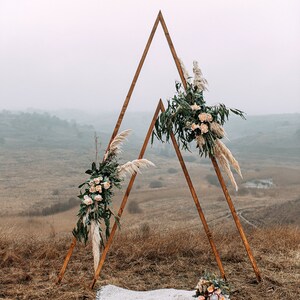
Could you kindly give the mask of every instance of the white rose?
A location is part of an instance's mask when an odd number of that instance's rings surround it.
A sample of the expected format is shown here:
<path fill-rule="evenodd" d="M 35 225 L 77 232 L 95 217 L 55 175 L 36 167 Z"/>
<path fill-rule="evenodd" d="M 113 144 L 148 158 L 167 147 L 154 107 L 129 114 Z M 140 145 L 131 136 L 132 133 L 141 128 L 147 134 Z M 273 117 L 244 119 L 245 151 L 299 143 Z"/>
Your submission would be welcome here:
<path fill-rule="evenodd" d="M 199 120 L 202 122 L 206 121 L 207 119 L 207 114 L 206 113 L 202 113 L 198 115 Z"/>
<path fill-rule="evenodd" d="M 95 189 L 96 189 L 97 192 L 101 193 L 102 191 L 102 186 L 101 185 L 97 185 Z"/>
<path fill-rule="evenodd" d="M 94 180 L 93 180 L 95 184 L 99 184 L 100 182 L 100 178 L 94 178 Z"/>
<path fill-rule="evenodd" d="M 95 201 L 101 201 L 103 199 L 101 195 L 96 195 L 94 198 Z"/>
<path fill-rule="evenodd" d="M 191 126 L 191 128 L 193 131 L 198 128 L 200 128 L 198 124 L 193 123 Z"/>
<path fill-rule="evenodd" d="M 86 205 L 90 205 L 94 202 L 93 201 L 89 196 L 85 195 L 84 198 L 83 203 Z"/>
<path fill-rule="evenodd" d="M 95 186 L 91 186 L 89 190 L 91 193 L 95 193 L 96 191 L 96 190 Z"/>
<path fill-rule="evenodd" d="M 208 122 L 212 122 L 213 120 L 213 118 L 211 114 L 207 113 L 206 116 L 207 116 L 207 120 Z"/>
<path fill-rule="evenodd" d="M 200 106 L 195 103 L 192 105 L 191 104 L 191 108 L 194 112 L 194 110 L 200 110 Z"/>
<path fill-rule="evenodd" d="M 104 182 L 103 185 L 104 189 L 109 189 L 110 187 L 110 182 Z"/>
<path fill-rule="evenodd" d="M 202 135 L 203 133 L 207 133 L 208 131 L 208 126 L 206 124 L 202 124 L 201 123 L 200 128 Z"/>

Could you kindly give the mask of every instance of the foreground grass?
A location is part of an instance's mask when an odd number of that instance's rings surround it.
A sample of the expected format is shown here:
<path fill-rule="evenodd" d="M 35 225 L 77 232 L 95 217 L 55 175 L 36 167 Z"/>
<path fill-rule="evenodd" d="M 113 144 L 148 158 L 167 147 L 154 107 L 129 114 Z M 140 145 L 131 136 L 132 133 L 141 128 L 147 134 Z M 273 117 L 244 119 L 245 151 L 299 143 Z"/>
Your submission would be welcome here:
<path fill-rule="evenodd" d="M 193 289 L 198 279 L 205 270 L 218 273 L 218 269 L 206 238 L 202 233 L 173 230 L 162 232 L 152 232 L 146 225 L 137 230 L 118 234 L 103 269 L 101 279 L 97 284 L 96 288 L 106 284 L 113 284 L 135 290 L 145 290 L 163 288 Z M 78 245 L 75 250 L 62 283 L 59 287 L 54 284 L 70 242 L 71 236 L 54 235 L 48 238 L 40 238 L 29 236 L 18 236 L 7 230 L 2 230 L 0 234 L 0 299 L 95 299 L 95 290 L 91 291 L 88 287 L 93 275 L 91 250 L 89 246 Z M 261 272 L 263 276 L 263 282 L 257 284 L 252 269 L 238 235 L 231 229 L 222 228 L 215 236 L 216 243 L 220 253 L 228 279 L 233 288 L 231 299 L 297 299 L 300 294 L 300 267 L 299 263 L 300 255 L 300 230 L 296 227 L 285 227 L 281 226 L 256 230 L 248 233 L 250 243 L 253 249 Z"/>

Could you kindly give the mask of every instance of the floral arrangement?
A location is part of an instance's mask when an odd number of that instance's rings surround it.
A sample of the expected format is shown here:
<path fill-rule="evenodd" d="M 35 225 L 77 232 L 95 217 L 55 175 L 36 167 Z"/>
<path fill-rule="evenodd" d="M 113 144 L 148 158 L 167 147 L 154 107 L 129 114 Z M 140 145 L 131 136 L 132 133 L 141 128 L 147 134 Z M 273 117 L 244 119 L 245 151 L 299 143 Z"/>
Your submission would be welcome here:
<path fill-rule="evenodd" d="M 208 274 L 206 274 L 202 277 L 201 277 L 196 287 L 196 296 L 198 300 L 230 300 L 229 296 L 230 288 L 227 282 L 223 279 L 219 278 L 214 275 Z"/>
<path fill-rule="evenodd" d="M 72 233 L 78 241 L 84 242 L 86 244 L 90 235 L 92 239 L 92 244 L 94 259 L 94 266 L 96 271 L 99 262 L 100 254 L 100 245 L 104 245 L 104 239 L 102 235 L 102 229 L 100 225 L 104 223 L 106 240 L 109 236 L 110 232 L 110 219 L 112 215 L 118 223 L 118 217 L 114 215 L 110 206 L 114 188 L 121 188 L 121 182 L 127 174 L 132 174 L 136 172 L 140 172 L 140 168 L 145 167 L 154 166 L 153 163 L 146 159 L 139 159 L 120 165 L 117 156 L 120 153 L 122 144 L 130 132 L 130 130 L 126 130 L 117 135 L 111 143 L 106 153 L 105 153 L 103 161 L 97 165 L 94 161 L 91 168 L 84 173 L 91 175 L 85 182 L 79 185 L 80 191 L 79 199 L 81 200 L 80 208 L 78 214 L 78 219 L 77 224 Z"/>
<path fill-rule="evenodd" d="M 238 163 L 235 159 L 230 151 L 221 140 L 226 136 L 223 126 L 229 117 L 230 113 L 237 115 L 245 119 L 244 112 L 237 109 L 229 108 L 222 104 L 211 106 L 207 105 L 204 99 L 203 93 L 206 89 L 207 81 L 203 76 L 198 64 L 195 60 L 193 66 L 194 78 L 193 82 L 182 62 L 181 63 L 182 69 L 186 80 L 187 86 L 185 90 L 180 83 L 176 82 L 176 93 L 172 99 L 168 101 L 168 105 L 166 111 L 160 114 L 156 122 L 152 137 L 156 136 L 160 141 L 164 142 L 164 138 L 168 142 L 173 131 L 177 139 L 178 144 L 185 150 L 189 150 L 189 143 L 195 140 L 200 155 L 216 157 L 229 177 L 233 185 L 237 189 L 237 185 L 230 168 L 230 163 L 240 176 L 242 176 L 240 168 Z"/>

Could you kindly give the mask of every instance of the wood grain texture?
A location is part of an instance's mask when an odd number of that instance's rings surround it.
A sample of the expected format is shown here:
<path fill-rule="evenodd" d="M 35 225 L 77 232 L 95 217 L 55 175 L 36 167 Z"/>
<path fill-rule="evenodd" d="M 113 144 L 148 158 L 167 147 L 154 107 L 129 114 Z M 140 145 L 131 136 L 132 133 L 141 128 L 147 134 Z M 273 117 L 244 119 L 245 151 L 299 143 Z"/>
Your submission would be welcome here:
<path fill-rule="evenodd" d="M 68 264 L 71 257 L 77 241 L 75 237 L 74 236 L 71 244 L 64 261 L 63 265 L 59 274 L 57 278 L 56 284 L 59 284 L 62 280 Z"/>
<path fill-rule="evenodd" d="M 258 282 L 262 281 L 261 275 L 259 270 L 255 259 L 253 255 L 249 244 L 238 216 L 231 198 L 222 175 L 219 167 L 215 158 L 215 157 L 210 156 L 212 157 L 210 157 L 216 173 L 221 186 L 225 197 L 236 225 L 242 240 L 252 266 L 257 278 Z"/>

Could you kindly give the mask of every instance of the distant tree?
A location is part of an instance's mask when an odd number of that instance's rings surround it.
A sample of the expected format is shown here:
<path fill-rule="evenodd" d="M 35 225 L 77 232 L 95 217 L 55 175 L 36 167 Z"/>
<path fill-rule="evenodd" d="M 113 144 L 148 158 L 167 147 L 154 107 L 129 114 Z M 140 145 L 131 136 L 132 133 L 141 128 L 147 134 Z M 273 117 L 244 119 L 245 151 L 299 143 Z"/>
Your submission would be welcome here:
<path fill-rule="evenodd" d="M 209 184 L 216 186 L 219 186 L 219 182 L 217 177 L 216 175 L 208 174 L 209 175 L 205 175 L 207 176 L 205 177 Z"/>
<path fill-rule="evenodd" d="M 158 180 L 153 180 L 155 181 L 151 181 L 149 185 L 150 188 L 159 188 L 163 187 L 163 186 L 162 182 Z"/>
<path fill-rule="evenodd" d="M 168 173 L 173 174 L 177 173 L 178 172 L 177 169 L 173 168 L 169 168 L 168 171 Z"/>
<path fill-rule="evenodd" d="M 183 157 L 186 162 L 195 162 L 196 161 L 196 157 L 194 156 L 188 155 L 190 156 L 185 156 Z"/>
<path fill-rule="evenodd" d="M 142 212 L 141 208 L 139 206 L 138 202 L 137 202 L 133 200 L 129 202 L 128 207 L 128 212 L 131 214 L 138 214 Z"/>

